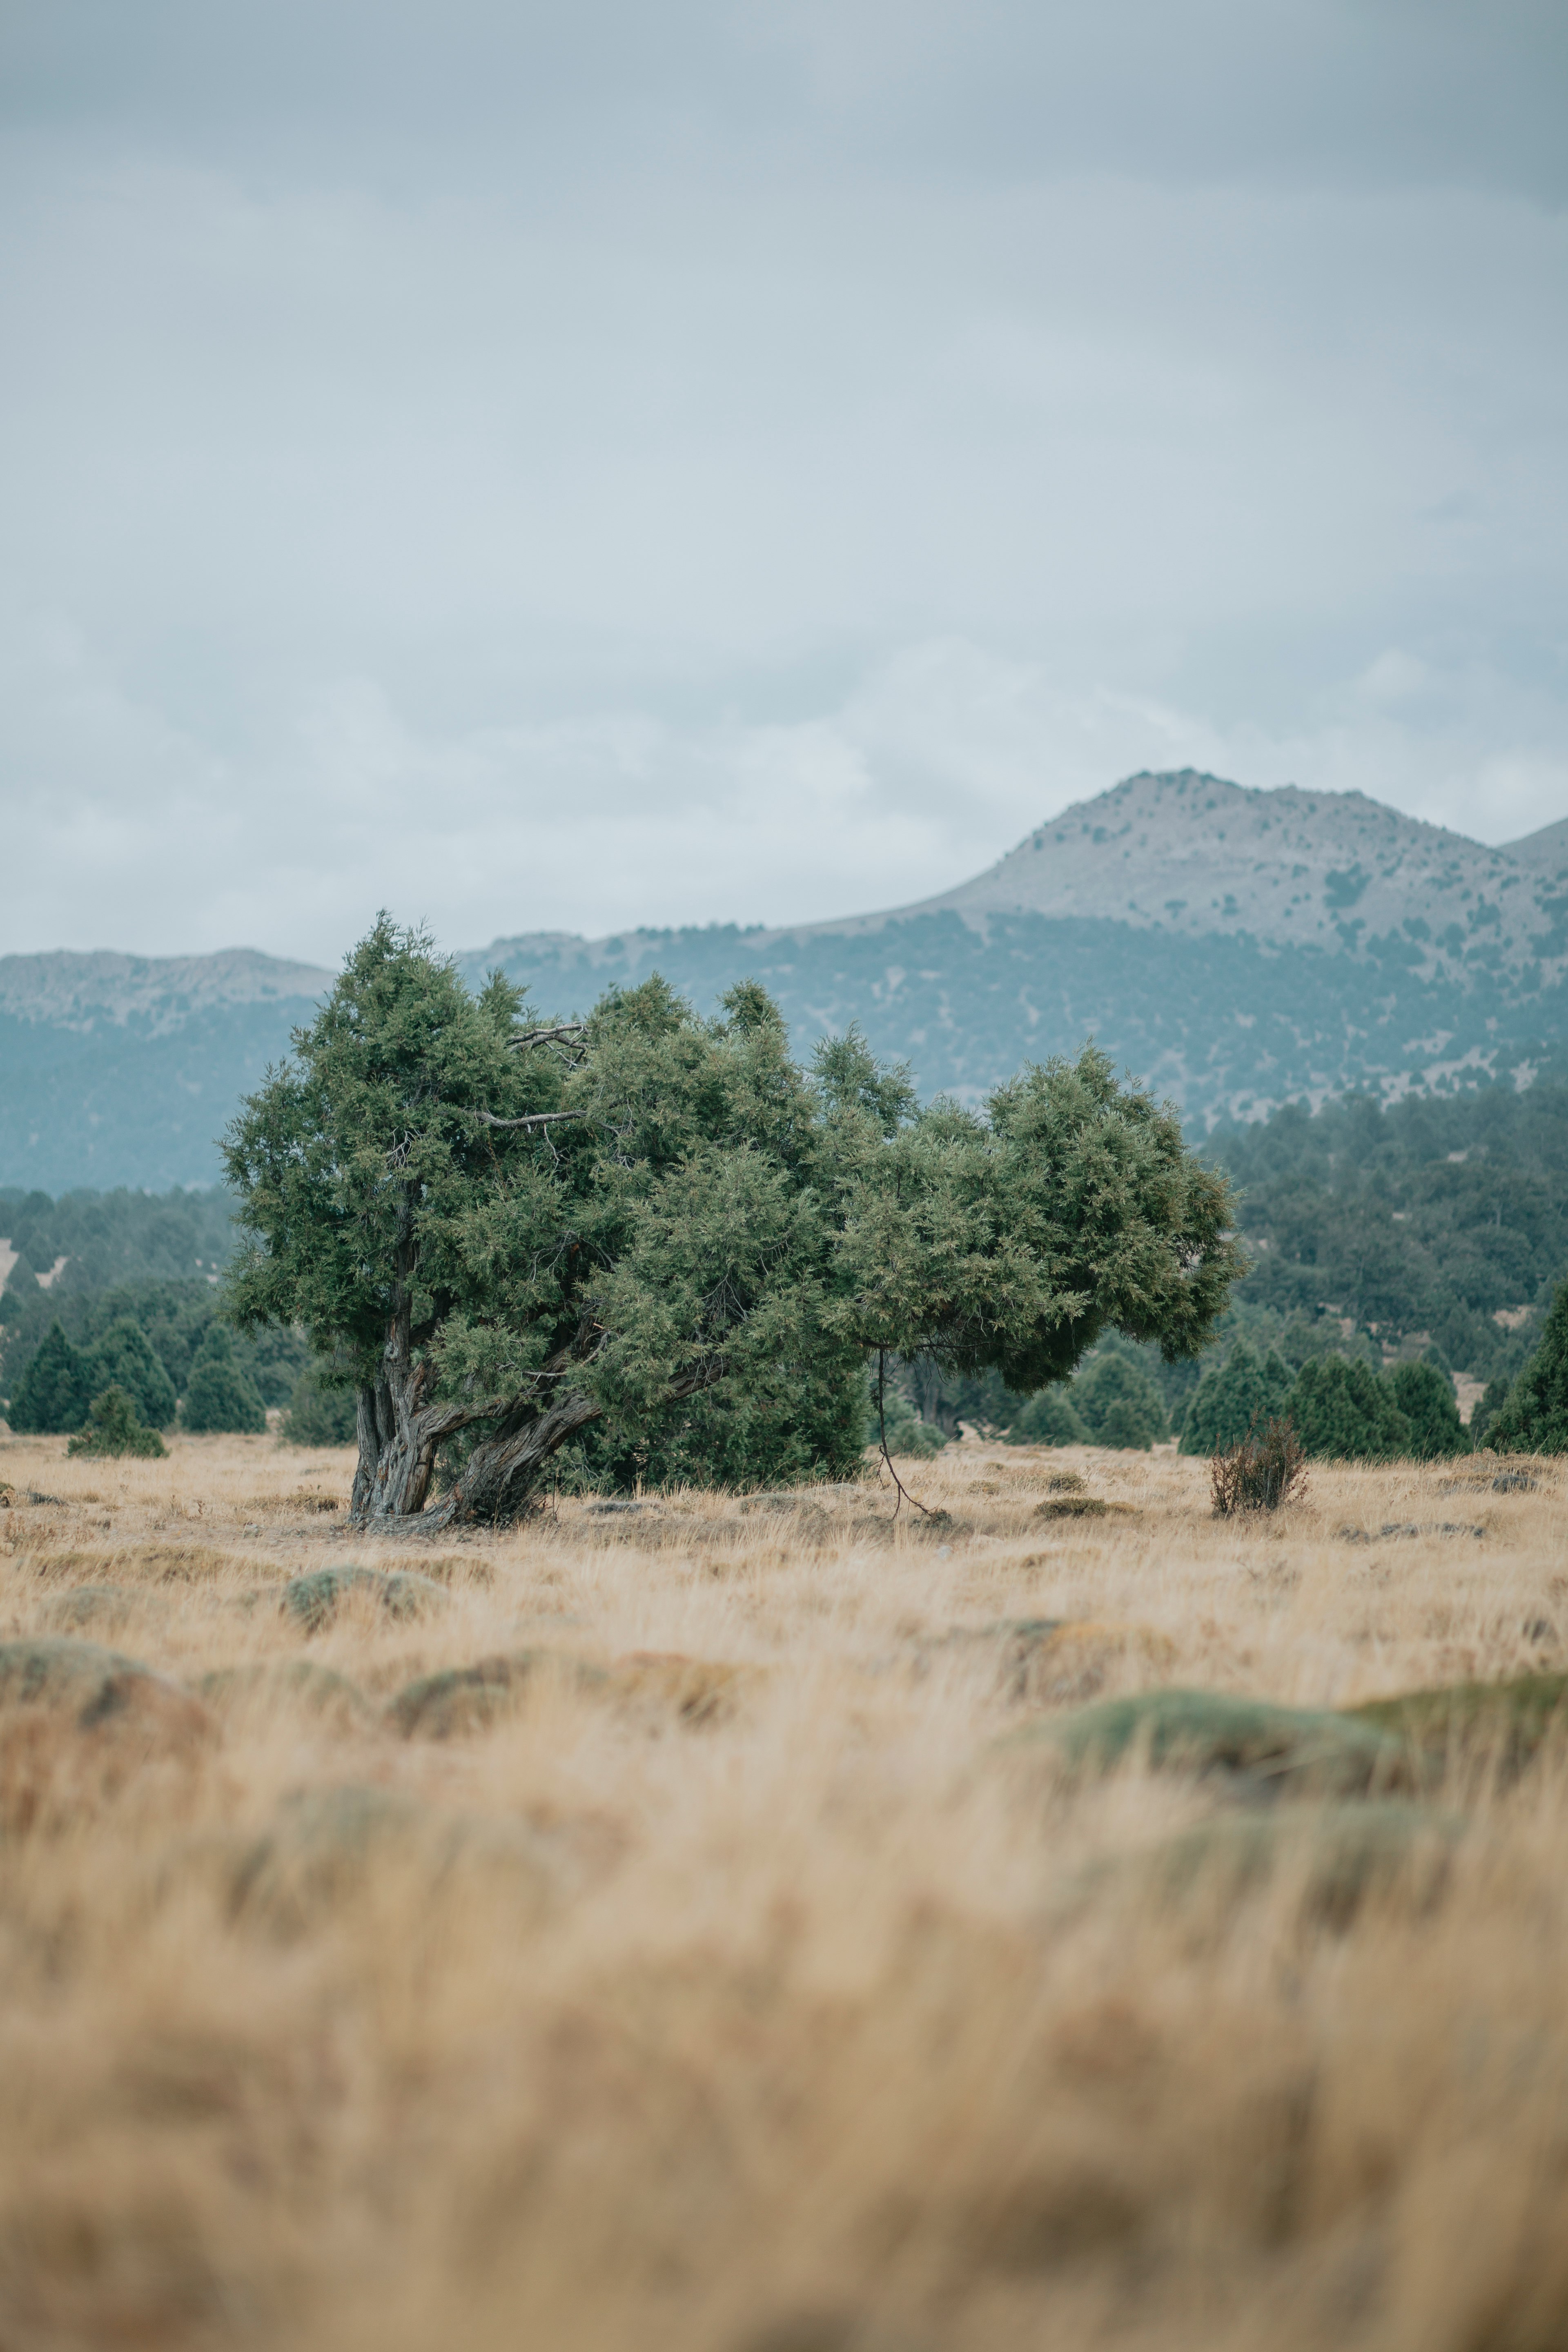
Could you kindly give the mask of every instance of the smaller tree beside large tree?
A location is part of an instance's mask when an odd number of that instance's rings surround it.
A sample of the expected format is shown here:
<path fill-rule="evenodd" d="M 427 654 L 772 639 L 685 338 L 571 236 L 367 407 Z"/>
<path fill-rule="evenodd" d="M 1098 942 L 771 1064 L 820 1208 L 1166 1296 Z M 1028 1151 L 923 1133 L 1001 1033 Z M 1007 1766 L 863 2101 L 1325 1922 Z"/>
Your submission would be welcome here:
<path fill-rule="evenodd" d="M 498 974 L 475 996 L 425 940 L 382 919 L 355 952 L 294 1055 L 242 1108 L 224 1148 L 247 1241 L 230 1276 L 230 1307 L 241 1323 L 297 1320 L 356 1396 L 359 1454 L 352 1507 L 362 1518 L 497 1518 L 520 1509 L 559 1450 L 590 1428 L 632 1448 L 692 1425 L 726 1476 L 783 1462 L 797 1475 L 833 1457 L 836 1432 L 861 1426 L 867 1358 L 929 1356 L 952 1373 L 997 1371 L 1018 1392 L 1064 1380 L 1104 1329 L 1158 1341 L 1173 1360 L 1202 1347 L 1243 1267 L 1226 1181 L 1186 1151 L 1174 1113 L 1117 1081 L 1098 1052 L 1024 1072 L 975 1113 L 947 1102 L 920 1108 L 903 1075 L 880 1067 L 854 1034 L 823 1045 L 807 1073 L 791 1060 L 782 1017 L 759 986 L 732 990 L 718 1020 L 701 1020 L 658 980 L 606 997 L 583 1024 L 528 1020 L 521 993 Z"/>

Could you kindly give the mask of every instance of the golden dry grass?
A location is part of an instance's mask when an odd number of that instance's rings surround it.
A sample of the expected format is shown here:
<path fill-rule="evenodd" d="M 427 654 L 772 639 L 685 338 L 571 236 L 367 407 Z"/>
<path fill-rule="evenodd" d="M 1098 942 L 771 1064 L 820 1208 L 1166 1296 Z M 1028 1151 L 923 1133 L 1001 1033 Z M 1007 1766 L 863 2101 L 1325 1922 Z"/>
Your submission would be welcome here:
<path fill-rule="evenodd" d="M 1053 1779 L 1005 1738 L 1068 1700 L 1166 1681 L 1331 1706 L 1410 1687 L 1568 1664 L 1568 1479 L 1542 1464 L 1534 1491 L 1495 1493 L 1489 1468 L 1314 1471 L 1306 1501 L 1268 1522 L 1215 1522 L 1204 1467 L 1169 1456 L 1047 1455 L 965 1444 L 909 1476 L 948 1521 L 889 1524 L 887 1495 L 826 1495 L 782 1510 L 710 1496 L 601 1515 L 569 1504 L 500 1538 L 365 1544 L 318 1504 L 346 1494 L 349 1459 L 237 1439 L 179 1441 L 163 1464 L 68 1463 L 58 1442 L 1 1444 L 0 1634 L 101 1640 L 193 1691 L 206 1685 L 206 1719 L 118 1717 L 117 1743 L 37 1702 L 0 1710 L 0 2344 L 12 2347 L 228 2347 L 642 2352 L 1021 2352 L 1021 2347 L 1396 2347 L 1398 2352 L 1552 2352 L 1568 2341 L 1568 1775 L 1552 1757 L 1506 1788 L 1472 1769 L 1436 1797 L 1458 1840 L 1447 1872 L 1398 1874 L 1343 1917 L 1313 1907 L 1287 1836 L 1271 1875 L 1178 1887 L 1137 1859 L 1228 1807 L 1217 1785 L 1131 1768 L 1093 1787 Z M 420 1615 L 395 1618 L 363 1590 L 312 1634 L 278 1605 L 290 1575 L 346 1561 L 421 1573 L 439 1588 Z M 488 1661 L 454 1710 L 387 1712 L 416 1677 Z M 1117 1514 L 1042 1518 L 1047 1478 L 1069 1460 Z M 1047 1618 L 1077 1629 L 1044 1643 L 980 1633 L 995 1621 Z"/>

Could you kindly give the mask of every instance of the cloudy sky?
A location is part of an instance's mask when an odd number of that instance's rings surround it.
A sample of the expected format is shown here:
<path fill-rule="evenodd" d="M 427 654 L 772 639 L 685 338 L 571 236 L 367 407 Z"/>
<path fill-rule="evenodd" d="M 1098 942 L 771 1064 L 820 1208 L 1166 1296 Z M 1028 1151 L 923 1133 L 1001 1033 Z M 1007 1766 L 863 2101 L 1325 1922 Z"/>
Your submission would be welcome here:
<path fill-rule="evenodd" d="M 1568 815 L 1568 16 L 1558 0 L 10 0 L 0 13 L 0 793 L 6 846 L 0 949 L 259 947 L 331 962 L 384 902 L 457 947 L 525 929 L 823 917 L 922 897 L 985 865 L 1043 816 L 1139 767 L 1202 764 L 1249 784 L 1355 788 L 1493 842 Z"/>

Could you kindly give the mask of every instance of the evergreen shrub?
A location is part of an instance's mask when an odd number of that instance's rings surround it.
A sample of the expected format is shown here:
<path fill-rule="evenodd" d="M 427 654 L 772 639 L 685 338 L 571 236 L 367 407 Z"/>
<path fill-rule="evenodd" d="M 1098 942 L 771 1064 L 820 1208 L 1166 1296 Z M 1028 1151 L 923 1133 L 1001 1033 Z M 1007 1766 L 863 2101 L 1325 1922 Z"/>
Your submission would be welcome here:
<path fill-rule="evenodd" d="M 79 1427 L 94 1394 L 87 1380 L 83 1356 L 69 1341 L 60 1322 L 56 1319 L 41 1342 L 11 1399 L 8 1412 L 9 1424 L 17 1433 L 63 1433 Z"/>
<path fill-rule="evenodd" d="M 1240 1443 L 1254 1426 L 1283 1412 L 1292 1384 L 1292 1370 L 1273 1347 L 1262 1360 L 1245 1338 L 1239 1339 L 1222 1360 L 1205 1367 L 1182 1423 L 1179 1451 L 1190 1456 L 1210 1455 Z"/>
<path fill-rule="evenodd" d="M 174 1422 L 177 1399 L 172 1380 L 140 1324 L 129 1317 L 117 1318 L 83 1359 L 83 1371 L 90 1394 L 97 1395 L 112 1387 L 121 1389 L 132 1397 L 142 1423 L 160 1428 Z"/>
<path fill-rule="evenodd" d="M 1442 1459 L 1469 1452 L 1471 1440 L 1460 1420 L 1451 1380 L 1430 1362 L 1415 1361 L 1395 1364 L 1385 1377 L 1394 1404 L 1411 1424 L 1410 1454 L 1417 1460 Z"/>
<path fill-rule="evenodd" d="M 1507 1398 L 1488 1432 L 1489 1442 L 1500 1452 L 1514 1451 L 1548 1454 L 1568 1452 L 1568 1280 L 1558 1287 L 1537 1349 L 1514 1381 Z"/>
<path fill-rule="evenodd" d="M 158 1431 L 141 1423 L 133 1398 L 123 1389 L 112 1385 L 93 1399 L 83 1429 L 68 1441 L 68 1454 L 76 1455 L 160 1458 L 167 1451 Z"/>
<path fill-rule="evenodd" d="M 1054 1384 L 1037 1391 L 1024 1406 L 1005 1433 L 1005 1443 L 1047 1446 L 1084 1445 L 1091 1443 L 1089 1430 L 1079 1412 L 1066 1384 Z"/>
<path fill-rule="evenodd" d="M 1408 1455 L 1412 1444 L 1411 1424 L 1397 1405 L 1386 1381 L 1363 1362 L 1331 1357 L 1310 1360 L 1300 1369 L 1288 1402 L 1289 1413 L 1308 1458 L 1384 1461 Z"/>
<path fill-rule="evenodd" d="M 1095 1356 L 1072 1383 L 1072 1402 L 1094 1444 L 1104 1447 L 1149 1450 L 1168 1436 L 1168 1427 L 1163 1402 L 1153 1384 L 1139 1364 L 1121 1353 L 1108 1349 Z"/>
<path fill-rule="evenodd" d="M 215 1324 L 208 1331 L 195 1360 L 182 1409 L 182 1423 L 189 1433 L 259 1433 L 267 1429 L 266 1410 L 258 1391 L 236 1360 L 231 1336 L 223 1326 Z"/>

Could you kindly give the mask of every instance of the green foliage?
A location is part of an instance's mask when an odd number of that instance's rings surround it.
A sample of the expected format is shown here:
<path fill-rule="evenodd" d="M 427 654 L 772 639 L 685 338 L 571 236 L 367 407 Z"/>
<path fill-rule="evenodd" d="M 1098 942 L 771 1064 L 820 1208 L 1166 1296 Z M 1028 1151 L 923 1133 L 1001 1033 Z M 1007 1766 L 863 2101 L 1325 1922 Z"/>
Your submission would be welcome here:
<path fill-rule="evenodd" d="M 68 1442 L 68 1452 L 70 1455 L 162 1457 L 167 1451 L 157 1431 L 141 1422 L 134 1399 L 126 1390 L 112 1384 L 93 1399 L 83 1429 Z"/>
<path fill-rule="evenodd" d="M 83 1357 L 69 1340 L 58 1319 L 50 1327 L 11 1399 L 8 1416 L 12 1428 L 19 1433 L 58 1433 L 77 1428 L 86 1413 L 93 1392 L 87 1381 Z"/>
<path fill-rule="evenodd" d="M 55 1290 L 101 1289 L 133 1279 L 202 1280 L 219 1272 L 233 1248 L 233 1200 L 220 1190 L 169 1192 L 162 1194 L 125 1190 L 105 1192 L 73 1191 L 54 1199 L 42 1191 L 24 1192 L 0 1188 L 0 1228 L 32 1272 L 47 1271 L 65 1259 L 51 1286 Z"/>
<path fill-rule="evenodd" d="M 1507 1399 L 1488 1429 L 1488 1440 L 1497 1450 L 1548 1454 L 1568 1453 L 1568 1284 L 1565 1280 L 1557 1290 L 1537 1349 L 1516 1379 Z"/>
<path fill-rule="evenodd" d="M 1054 1384 L 1037 1391 L 1017 1412 L 1005 1433 L 1008 1444 L 1049 1446 L 1087 1444 L 1092 1442 L 1086 1425 L 1076 1408 L 1068 1385 Z"/>
<path fill-rule="evenodd" d="M 236 1360 L 232 1336 L 222 1325 L 215 1323 L 209 1329 L 194 1361 L 182 1408 L 183 1425 L 191 1433 L 258 1433 L 267 1428 L 266 1411 L 258 1391 Z"/>
<path fill-rule="evenodd" d="M 1304 1364 L 1289 1394 L 1288 1410 L 1308 1458 L 1384 1461 L 1408 1455 L 1412 1445 L 1411 1424 L 1396 1404 L 1386 1382 L 1363 1363 L 1328 1357 Z"/>
<path fill-rule="evenodd" d="M 83 1359 L 83 1375 L 92 1394 L 114 1386 L 131 1394 L 141 1420 L 157 1429 L 174 1423 L 177 1395 L 167 1372 L 140 1325 L 129 1318 L 118 1318 Z"/>
<path fill-rule="evenodd" d="M 1168 1427 L 1161 1398 L 1152 1381 L 1138 1363 L 1115 1351 L 1097 1353 L 1072 1384 L 1071 1400 L 1092 1444 L 1104 1447 L 1146 1450 L 1168 1437 Z"/>
<path fill-rule="evenodd" d="M 1270 1348 L 1262 1359 L 1245 1338 L 1238 1339 L 1222 1360 L 1206 1366 L 1186 1410 L 1180 1438 L 1180 1452 L 1192 1456 L 1210 1455 L 1242 1442 L 1255 1424 L 1259 1427 L 1284 1411 L 1292 1382 L 1291 1370 L 1276 1349 Z"/>
<path fill-rule="evenodd" d="M 352 1391 L 326 1384 L 321 1365 L 312 1360 L 299 1373 L 279 1429 L 280 1443 L 309 1447 L 342 1446 L 355 1442 L 357 1421 L 356 1400 Z"/>
<path fill-rule="evenodd" d="M 1410 1454 L 1416 1460 L 1435 1460 L 1469 1452 L 1470 1437 L 1461 1423 L 1451 1379 L 1428 1361 L 1396 1363 L 1384 1377 L 1395 1406 L 1410 1424 Z"/>
<path fill-rule="evenodd" d="M 864 1360 L 876 1349 L 1026 1390 L 1067 1375 L 1099 1335 L 1114 1328 L 1177 1357 L 1202 1344 L 1239 1268 L 1226 1185 L 1186 1153 L 1174 1115 L 1118 1085 L 1102 1055 L 1029 1070 L 992 1095 L 985 1117 L 942 1101 L 921 1110 L 902 1074 L 881 1069 L 855 1034 L 823 1045 L 808 1075 L 793 1064 L 778 1012 L 756 985 L 731 989 L 720 1018 L 702 1022 L 658 978 L 603 1000 L 574 1045 L 530 1037 L 517 991 L 497 976 L 474 998 L 424 940 L 383 920 L 359 948 L 289 1065 L 245 1106 L 225 1152 L 248 1237 L 231 1280 L 239 1321 L 298 1323 L 376 1397 L 378 1441 L 376 1490 L 421 1505 L 433 1446 L 473 1447 L 461 1488 L 547 1423 L 554 1444 L 597 1423 L 584 1450 L 616 1470 L 773 1480 L 853 1461 L 864 1436 Z"/>

